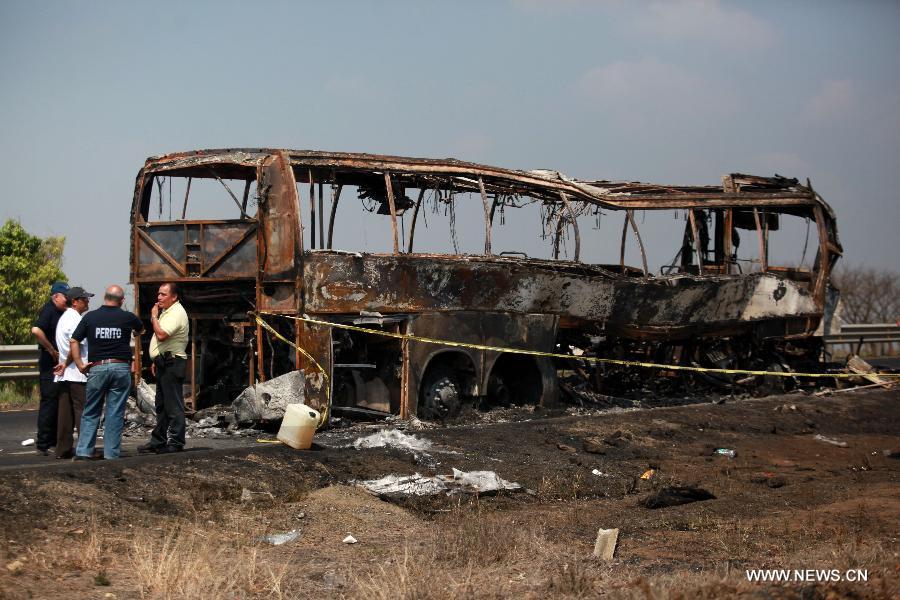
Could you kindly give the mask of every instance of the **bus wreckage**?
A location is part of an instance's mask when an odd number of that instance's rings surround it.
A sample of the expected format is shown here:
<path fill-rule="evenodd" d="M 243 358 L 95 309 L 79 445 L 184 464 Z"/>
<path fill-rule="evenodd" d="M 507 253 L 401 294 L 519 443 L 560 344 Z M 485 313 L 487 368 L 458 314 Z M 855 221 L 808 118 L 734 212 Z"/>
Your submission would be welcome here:
<path fill-rule="evenodd" d="M 822 338 L 834 316 L 838 296 L 828 278 L 841 252 L 834 212 L 812 188 L 793 179 L 734 174 L 723 177 L 721 186 L 675 186 L 571 179 L 555 171 L 517 171 L 454 160 L 273 149 L 225 149 L 177 153 L 148 159 L 137 177 L 132 213 L 130 275 L 138 316 L 147 320 L 160 282 L 177 281 L 191 321 L 189 396 L 195 407 L 231 402 L 246 386 L 301 370 L 306 404 L 319 408 L 435 419 L 453 416 L 469 401 L 481 406 L 554 402 L 560 393 L 559 370 L 575 370 L 598 392 L 614 393 L 651 374 L 624 367 L 505 352 L 505 348 L 707 367 L 777 370 L 814 367 L 823 352 Z M 460 343 L 452 346 L 387 337 L 311 323 L 295 317 Z M 785 260 L 776 252 L 778 234 L 802 246 L 803 257 Z M 738 386 L 758 378 L 700 375 L 708 384 Z M 299 350 L 279 339 L 254 319 L 257 314 Z M 141 366 L 142 348 L 135 349 L 139 375 L 150 376 Z M 656 369 L 653 378 L 664 382 L 666 372 Z M 653 252 L 663 252 L 667 259 L 653 262 Z"/>

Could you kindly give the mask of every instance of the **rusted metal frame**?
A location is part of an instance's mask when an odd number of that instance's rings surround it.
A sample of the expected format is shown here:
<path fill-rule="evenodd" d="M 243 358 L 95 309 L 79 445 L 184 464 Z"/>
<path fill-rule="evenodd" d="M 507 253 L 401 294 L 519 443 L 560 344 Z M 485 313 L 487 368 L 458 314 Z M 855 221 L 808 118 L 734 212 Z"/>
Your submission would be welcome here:
<path fill-rule="evenodd" d="M 472 175 L 482 175 L 536 183 L 542 187 L 557 185 L 566 182 L 554 181 L 520 171 L 516 171 L 472 163 L 431 159 L 414 159 L 377 155 L 353 155 L 336 153 L 328 154 L 317 153 L 317 154 L 290 151 L 293 163 L 312 164 L 319 166 L 342 166 L 360 169 L 402 171 L 429 173 Z M 686 195 L 690 193 L 676 190 L 671 194 Z M 805 192 L 789 192 L 799 195 Z"/>
<path fill-rule="evenodd" d="M 758 208 L 754 207 L 753 211 L 757 234 L 758 239 L 761 271 L 765 273 L 768 269 L 768 260 L 765 241 Z"/>
<path fill-rule="evenodd" d="M 265 233 L 264 219 L 267 211 L 263 209 L 258 212 L 260 225 L 264 225 L 257 229 L 257 262 L 255 286 L 255 297 L 254 308 L 258 310 L 262 303 L 262 279 L 267 252 L 267 241 Z M 258 369 L 262 381 L 265 381 L 264 374 L 264 364 L 262 338 L 263 327 L 257 322 L 253 342 L 249 344 L 250 382 L 251 387 L 256 383 L 256 370 Z M 257 184 L 259 190 L 263 179 L 263 163 L 257 167 Z M 261 201 L 266 200 L 262 196 Z M 260 194 L 266 193 L 261 190 Z"/>
<path fill-rule="evenodd" d="M 576 215 L 566 194 L 561 190 L 559 194 L 572 220 L 575 239 L 575 243 L 574 262 L 580 262 L 580 253 L 581 241 L 579 227 L 577 221 Z"/>
<path fill-rule="evenodd" d="M 189 196 L 191 187 L 192 179 L 193 178 L 189 177 L 186 186 L 186 190 L 184 200 L 182 213 L 181 218 L 183 221 L 186 217 L 186 211 L 188 204 Z"/>
<path fill-rule="evenodd" d="M 248 340 L 247 347 L 248 345 L 248 364 L 249 378 L 248 386 L 254 386 L 256 377 L 255 372 L 255 366 L 256 364 L 254 360 L 255 356 L 254 347 L 254 340 Z M 258 336 L 261 328 L 258 324 L 256 328 Z"/>
<path fill-rule="evenodd" d="M 627 235 L 627 231 L 630 224 L 635 235 L 641 256 L 643 272 L 644 278 L 648 278 L 649 274 L 648 265 L 645 251 L 640 234 L 633 217 L 631 210 L 626 210 L 625 218 L 623 224 L 620 249 L 620 274 L 625 275 L 625 255 Z"/>
<path fill-rule="evenodd" d="M 597 198 L 577 185 L 563 181 L 553 181 L 519 171 L 514 171 L 482 165 L 449 163 L 437 161 L 427 163 L 420 161 L 391 159 L 387 157 L 355 157 L 335 156 L 327 157 L 293 154 L 295 164 L 311 165 L 322 167 L 340 167 L 378 171 L 405 172 L 411 174 L 424 173 L 466 177 L 477 181 L 477 176 L 485 176 L 518 182 L 546 192 L 563 190 L 577 196 L 581 196 L 622 208 L 651 208 L 654 201 L 671 201 L 675 204 L 661 208 L 684 208 L 684 202 L 701 201 L 696 207 L 704 206 L 708 200 L 720 201 L 727 205 L 734 200 L 745 201 L 753 199 L 764 202 L 768 199 L 776 205 L 786 199 L 802 200 L 798 204 L 813 204 L 813 200 L 808 192 L 775 192 L 771 193 L 753 192 L 743 193 L 739 196 L 723 193 L 692 193 L 642 194 L 640 199 L 626 200 L 620 196 L 609 198 Z"/>
<path fill-rule="evenodd" d="M 204 266 L 204 255 L 203 250 L 205 247 L 205 226 L 200 224 L 199 229 L 199 264 L 201 272 L 205 271 Z"/>
<path fill-rule="evenodd" d="M 819 308 L 823 309 L 825 305 L 825 299 L 826 285 L 829 278 L 831 263 L 829 252 L 831 246 L 828 233 L 825 214 L 821 207 L 817 206 L 814 210 L 814 214 L 819 238 L 819 271 L 816 275 L 813 291 L 814 300 Z"/>
<path fill-rule="evenodd" d="M 732 270 L 733 238 L 733 209 L 728 208 L 723 211 L 724 230 L 723 235 L 723 252 L 724 250 L 723 270 L 724 274 L 730 274 Z"/>
<path fill-rule="evenodd" d="M 219 265 L 221 261 L 225 258 L 251 235 L 256 232 L 259 225 L 255 223 L 247 228 L 241 236 L 207 266 L 201 271 L 200 275 L 205 276 L 210 271 Z"/>
<path fill-rule="evenodd" d="M 554 213 L 556 213 L 556 219 L 555 230 L 553 240 L 553 260 L 558 260 L 563 232 L 564 232 L 562 211 L 556 212 L 556 204 L 552 202 L 551 206 Z"/>
<path fill-rule="evenodd" d="M 336 187 L 332 186 L 332 191 L 331 208 L 329 221 L 327 249 L 331 250 L 333 247 L 333 234 L 337 208 L 343 185 L 339 183 Z"/>
<path fill-rule="evenodd" d="M 415 205 L 410 228 L 407 253 L 412 253 L 413 250 L 415 230 L 418 214 L 426 192 L 426 189 L 423 185 L 420 189 L 418 197 Z"/>
<path fill-rule="evenodd" d="M 410 356 L 409 339 L 405 337 L 401 339 L 401 374 L 399 415 L 401 419 L 405 419 L 409 417 L 410 413 L 411 396 L 409 388 L 410 376 Z M 408 322 L 404 322 L 400 324 L 400 332 L 406 335 L 408 327 Z"/>
<path fill-rule="evenodd" d="M 211 166 L 207 168 L 211 174 L 215 177 L 226 190 L 233 200 L 241 212 L 241 219 L 249 218 L 237 197 L 231 189 L 223 179 L 216 173 L 214 169 Z"/>
<path fill-rule="evenodd" d="M 629 210 L 626 213 L 627 219 L 631 226 L 636 238 L 641 256 L 643 272 L 645 279 L 649 277 L 648 263 L 642 239 L 633 216 L 633 211 Z"/>
<path fill-rule="evenodd" d="M 325 246 L 324 223 L 323 191 L 323 182 L 318 182 L 318 196 L 319 224 L 319 248 L 323 250 Z"/>
<path fill-rule="evenodd" d="M 309 196 L 310 218 L 310 249 L 316 249 L 316 210 L 315 206 L 316 202 L 315 195 L 315 186 L 314 177 L 312 169 L 308 169 L 309 179 Z"/>
<path fill-rule="evenodd" d="M 247 214 L 246 211 L 248 203 L 250 190 L 253 180 L 249 179 L 245 182 L 245 186 L 242 199 L 242 207 L 241 209 L 244 214 Z"/>
<path fill-rule="evenodd" d="M 561 189 L 585 201 L 613 208 L 652 209 L 725 207 L 739 205 L 753 206 L 806 205 L 815 205 L 818 201 L 807 192 L 775 192 L 771 193 L 751 192 L 738 194 L 720 193 L 675 193 L 651 195 L 646 194 L 629 198 L 619 195 L 607 197 L 591 194 L 575 184 L 548 180 L 513 171 L 496 168 L 468 168 L 447 164 L 423 164 L 413 161 L 388 163 L 345 159 L 333 160 L 309 159 L 305 164 L 327 167 L 333 167 L 339 164 L 358 169 L 381 170 L 387 163 L 412 174 L 423 173 L 438 173 L 446 175 L 457 175 L 474 179 L 480 174 L 493 176 L 533 187 L 536 195 L 548 197 Z"/>
<path fill-rule="evenodd" d="M 700 243 L 698 227 L 694 210 L 693 208 L 688 211 L 689 220 L 691 228 L 695 252 L 698 263 L 698 275 L 703 275 L 703 257 Z"/>
<path fill-rule="evenodd" d="M 607 202 L 612 206 L 627 207 L 620 203 L 621 197 L 600 199 L 579 189 L 578 182 L 551 181 L 545 178 L 523 172 L 458 161 L 453 161 L 342 153 L 317 153 L 286 150 L 292 164 L 333 168 L 340 166 L 355 169 L 405 171 L 413 173 L 440 173 L 446 175 L 457 174 L 474 178 L 480 175 L 515 181 L 541 189 L 564 189 L 578 196 L 586 196 L 595 201 Z M 241 167 L 255 167 L 268 154 L 282 151 L 270 149 L 248 149 L 228 152 L 204 151 L 173 154 L 147 161 L 144 169 L 149 172 L 180 169 L 201 168 L 209 164 L 228 162 Z M 687 208 L 684 203 L 695 200 L 705 201 L 695 207 L 708 206 L 710 200 L 724 201 L 726 205 L 732 200 L 765 202 L 769 200 L 776 204 L 792 199 L 799 199 L 801 204 L 813 204 L 814 200 L 808 192 L 788 190 L 769 192 L 746 192 L 740 198 L 724 193 L 693 192 L 702 185 L 683 188 L 671 187 L 673 191 L 662 194 L 641 194 L 642 199 L 637 202 L 661 200 L 674 201 L 674 205 L 665 205 L 658 208 Z M 628 188 L 610 181 L 609 185 L 615 193 L 628 193 Z M 597 186 L 603 182 L 584 182 L 581 184 Z M 630 208 L 651 208 L 632 204 Z M 769 178 L 760 178 L 759 181 L 768 182 Z M 648 185 L 644 185 L 634 189 L 645 189 Z"/>
<path fill-rule="evenodd" d="M 167 221 L 154 221 L 151 223 L 143 222 L 142 225 L 151 228 L 162 226 L 181 226 L 185 224 L 194 225 L 200 224 L 205 225 L 236 224 L 246 224 L 248 221 L 253 222 L 258 221 L 258 219 L 249 218 L 247 219 L 199 219 Z"/>
<path fill-rule="evenodd" d="M 394 195 L 390 172 L 385 171 L 384 177 L 387 194 L 389 205 L 391 220 L 393 244 L 393 252 L 395 255 L 399 255 L 399 242 L 397 224 L 397 219 Z"/>
<path fill-rule="evenodd" d="M 144 232 L 140 226 L 136 226 L 132 229 L 137 232 L 143 242 L 181 275 L 186 277 L 187 273 L 183 266 L 170 255 L 160 246 L 146 233 Z M 135 258 L 139 261 L 139 256 Z"/>
<path fill-rule="evenodd" d="M 134 375 L 134 384 L 136 388 L 142 379 L 142 344 L 140 338 L 140 333 L 135 334 L 135 341 L 133 353 Z M 136 281 L 133 285 L 134 303 L 134 314 L 140 317 L 140 286 Z"/>
<path fill-rule="evenodd" d="M 485 232 L 484 255 L 489 256 L 492 254 L 491 249 L 491 223 L 489 202 L 482 177 L 479 175 L 478 180 L 479 189 L 483 205 L 484 214 Z"/>

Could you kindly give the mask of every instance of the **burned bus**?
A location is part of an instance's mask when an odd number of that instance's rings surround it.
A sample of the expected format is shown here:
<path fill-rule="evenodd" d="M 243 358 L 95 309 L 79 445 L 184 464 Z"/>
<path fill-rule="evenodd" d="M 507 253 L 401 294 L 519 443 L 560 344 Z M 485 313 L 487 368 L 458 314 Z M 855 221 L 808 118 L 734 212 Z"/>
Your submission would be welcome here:
<path fill-rule="evenodd" d="M 679 186 L 573 179 L 555 171 L 520 171 L 459 161 L 364 154 L 274 149 L 226 149 L 185 152 L 149 158 L 137 176 L 132 212 L 130 276 L 138 315 L 147 320 L 160 282 L 178 281 L 191 322 L 189 383 L 194 406 L 228 402 L 249 385 L 296 370 L 305 372 L 305 402 L 311 405 L 439 419 L 457 413 L 464 404 L 552 403 L 558 396 L 559 358 L 503 351 L 507 349 L 731 368 L 786 369 L 816 362 L 838 297 L 828 278 L 841 252 L 833 210 L 810 186 L 794 179 L 730 174 L 716 186 Z M 613 367 L 584 363 L 579 368 L 598 390 L 608 389 L 618 376 Z M 429 343 L 332 327 L 325 322 L 458 344 Z M 792 258 L 777 250 L 781 235 L 803 255 Z M 296 350 L 262 327 L 253 317 L 259 315 Z M 140 377 L 142 354 L 135 348 Z"/>

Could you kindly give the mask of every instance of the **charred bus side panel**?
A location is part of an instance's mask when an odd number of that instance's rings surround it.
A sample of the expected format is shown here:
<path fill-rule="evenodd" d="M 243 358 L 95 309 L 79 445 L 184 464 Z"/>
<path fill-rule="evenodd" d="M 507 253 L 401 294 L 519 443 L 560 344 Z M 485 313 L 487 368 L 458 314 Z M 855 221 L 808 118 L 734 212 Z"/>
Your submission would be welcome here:
<path fill-rule="evenodd" d="M 188 152 L 149 159 L 137 177 L 132 215 L 131 277 L 139 316 L 147 318 L 160 282 L 179 281 L 191 321 L 192 399 L 196 405 L 229 401 L 247 385 L 296 369 L 305 370 L 308 403 L 323 405 L 330 396 L 336 406 L 431 417 L 453 414 L 469 399 L 496 404 L 554 401 L 557 365 L 547 358 L 373 336 L 287 318 L 267 317 L 267 322 L 317 360 L 327 377 L 303 354 L 269 335 L 247 314 L 251 311 L 345 323 L 391 332 L 492 347 L 622 357 L 741 366 L 816 360 L 835 293 L 828 284 L 830 271 L 841 252 L 833 212 L 809 186 L 790 179 L 729 175 L 720 186 L 677 186 L 573 180 L 552 171 L 513 171 L 458 161 L 289 150 L 245 149 Z M 453 218 L 455 202 L 465 196 L 482 210 L 483 222 L 465 224 L 483 235 L 484 247 L 478 254 L 415 252 L 416 223 L 421 231 L 428 200 Z M 552 255 L 543 259 L 495 251 L 496 218 L 508 210 L 538 206 Z M 674 211 L 683 213 L 684 233 L 676 258 L 657 274 L 650 271 L 635 211 Z M 371 219 L 389 228 L 393 251 L 378 253 L 333 249 L 339 207 L 361 200 Z M 769 265 L 769 237 L 785 214 L 806 220 L 818 238 L 813 267 Z M 578 226 L 590 214 L 622 217 L 620 261 L 584 262 L 580 256 L 595 234 Z M 203 200 L 203 186 L 234 214 L 220 219 L 187 219 L 187 210 Z M 757 257 L 741 262 L 737 252 L 740 231 L 758 243 Z M 640 248 L 641 266 L 626 265 L 626 237 Z M 605 373 L 598 369 L 593 377 L 600 388 Z"/>

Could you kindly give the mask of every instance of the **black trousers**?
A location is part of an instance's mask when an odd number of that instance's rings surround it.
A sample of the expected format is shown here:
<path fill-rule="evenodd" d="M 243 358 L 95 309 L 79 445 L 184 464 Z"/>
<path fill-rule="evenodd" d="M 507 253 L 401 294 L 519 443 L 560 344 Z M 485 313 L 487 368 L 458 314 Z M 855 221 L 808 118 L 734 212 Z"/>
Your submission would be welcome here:
<path fill-rule="evenodd" d="M 40 450 L 46 450 L 56 445 L 57 437 L 58 404 L 59 384 L 55 382 L 53 372 L 41 372 L 39 377 L 40 399 L 37 426 L 36 448 Z"/>
<path fill-rule="evenodd" d="M 59 387 L 58 406 L 57 438 L 55 455 L 59 458 L 67 458 L 73 456 L 73 434 L 75 426 L 79 428 L 86 397 L 86 383 L 62 381 L 58 383 Z"/>
<path fill-rule="evenodd" d="M 151 435 L 150 445 L 154 447 L 171 446 L 185 447 L 185 413 L 183 395 L 183 385 L 186 369 L 186 359 L 173 357 L 169 358 L 158 357 L 153 361 L 156 368 L 156 384 L 155 407 L 157 423 Z"/>

